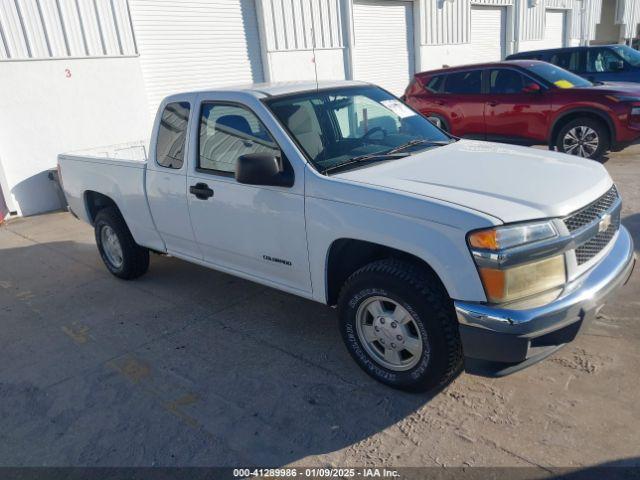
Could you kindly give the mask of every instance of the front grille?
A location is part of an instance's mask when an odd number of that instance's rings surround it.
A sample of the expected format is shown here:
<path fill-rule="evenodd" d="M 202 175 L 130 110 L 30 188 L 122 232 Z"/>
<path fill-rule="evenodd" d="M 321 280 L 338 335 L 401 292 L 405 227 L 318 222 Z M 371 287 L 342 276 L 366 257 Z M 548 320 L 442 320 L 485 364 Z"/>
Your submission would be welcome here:
<path fill-rule="evenodd" d="M 581 265 L 587 262 L 598 254 L 601 250 L 607 246 L 619 228 L 620 224 L 620 218 L 618 214 L 611 218 L 611 224 L 607 230 L 600 232 L 584 243 L 575 250 L 576 258 L 578 265 Z"/>
<path fill-rule="evenodd" d="M 595 201 L 565 218 L 564 222 L 570 232 L 577 230 L 597 220 L 604 213 L 611 208 L 619 197 L 615 184 L 603 195 Z"/>

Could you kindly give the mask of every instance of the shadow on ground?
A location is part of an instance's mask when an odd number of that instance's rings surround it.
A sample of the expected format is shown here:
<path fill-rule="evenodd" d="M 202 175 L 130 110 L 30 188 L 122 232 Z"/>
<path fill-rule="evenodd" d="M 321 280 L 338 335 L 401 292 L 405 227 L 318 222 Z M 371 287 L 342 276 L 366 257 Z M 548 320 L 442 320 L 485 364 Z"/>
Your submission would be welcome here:
<path fill-rule="evenodd" d="M 640 213 L 635 213 L 623 217 L 622 220 L 623 225 L 628 229 L 632 236 L 635 246 L 636 252 L 640 251 Z"/>
<path fill-rule="evenodd" d="M 330 308 L 171 258 L 153 257 L 149 274 L 135 282 L 124 282 L 111 277 L 98 261 L 94 245 L 67 241 L 0 249 L 0 315 L 3 334 L 0 340 L 0 435 L 0 465 L 280 465 L 344 448 L 384 430 L 424 405 L 431 397 L 401 393 L 375 383 L 355 366 L 339 338 L 336 315 Z M 70 263 L 66 255 L 78 260 Z"/>

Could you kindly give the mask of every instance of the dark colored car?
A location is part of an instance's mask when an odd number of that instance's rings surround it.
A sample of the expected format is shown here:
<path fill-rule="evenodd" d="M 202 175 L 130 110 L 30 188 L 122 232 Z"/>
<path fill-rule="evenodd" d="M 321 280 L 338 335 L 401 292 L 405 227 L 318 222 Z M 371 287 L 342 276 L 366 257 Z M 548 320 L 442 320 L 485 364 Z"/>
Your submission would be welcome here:
<path fill-rule="evenodd" d="M 545 61 L 563 68 L 594 82 L 640 82 L 640 52 L 626 45 L 605 45 L 599 46 L 573 47 L 554 49 L 522 52 L 508 56 L 506 60 L 528 59 Z"/>
<path fill-rule="evenodd" d="M 640 137 L 640 84 L 596 84 L 556 66 L 540 61 L 510 61 L 460 67 L 417 73 L 407 88 L 403 100 L 443 129 L 457 136 L 527 145 L 546 144 L 563 152 L 588 158 L 600 158 L 607 150 L 620 150 Z"/>

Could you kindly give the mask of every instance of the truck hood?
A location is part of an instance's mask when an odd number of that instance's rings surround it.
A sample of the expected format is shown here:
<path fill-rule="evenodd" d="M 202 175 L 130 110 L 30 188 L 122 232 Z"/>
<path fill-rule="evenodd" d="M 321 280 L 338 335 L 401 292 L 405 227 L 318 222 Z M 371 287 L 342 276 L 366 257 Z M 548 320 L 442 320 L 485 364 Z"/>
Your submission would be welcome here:
<path fill-rule="evenodd" d="M 446 146 L 428 149 L 405 158 L 372 165 L 332 175 L 341 179 L 440 200 L 459 205 L 491 215 L 506 223 L 544 218 L 564 216 L 596 199 L 610 188 L 612 181 L 604 167 L 596 162 L 545 150 L 476 141 L 461 140 Z"/>

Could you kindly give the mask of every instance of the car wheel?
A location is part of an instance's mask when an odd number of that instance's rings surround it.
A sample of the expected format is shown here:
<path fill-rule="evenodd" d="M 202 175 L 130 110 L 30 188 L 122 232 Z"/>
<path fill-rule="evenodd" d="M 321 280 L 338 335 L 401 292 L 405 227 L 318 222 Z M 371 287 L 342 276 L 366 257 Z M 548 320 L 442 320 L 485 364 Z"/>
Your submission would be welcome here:
<path fill-rule="evenodd" d="M 342 288 L 338 303 L 342 335 L 349 352 L 362 369 L 376 380 L 396 388 L 411 391 L 427 391 L 444 387 L 458 375 L 463 366 L 462 350 L 457 323 L 452 303 L 439 281 L 423 269 L 410 263 L 394 259 L 388 259 L 371 263 L 352 274 Z"/>
<path fill-rule="evenodd" d="M 562 127 L 558 134 L 556 141 L 556 148 L 561 152 L 590 159 L 600 159 L 609 148 L 609 134 L 605 125 L 600 121 L 585 117 L 581 117 L 571 121 Z"/>
<path fill-rule="evenodd" d="M 95 237 L 99 252 L 105 265 L 112 274 L 123 279 L 133 279 L 142 275 L 148 270 L 149 262 L 149 250 L 136 244 L 127 226 L 119 212 L 113 206 L 99 211 L 94 221 Z"/>

